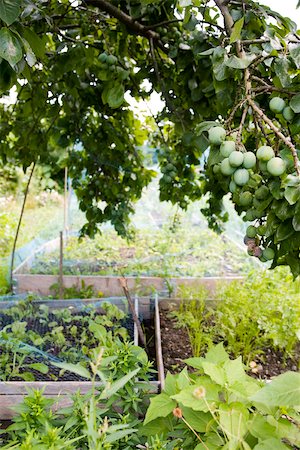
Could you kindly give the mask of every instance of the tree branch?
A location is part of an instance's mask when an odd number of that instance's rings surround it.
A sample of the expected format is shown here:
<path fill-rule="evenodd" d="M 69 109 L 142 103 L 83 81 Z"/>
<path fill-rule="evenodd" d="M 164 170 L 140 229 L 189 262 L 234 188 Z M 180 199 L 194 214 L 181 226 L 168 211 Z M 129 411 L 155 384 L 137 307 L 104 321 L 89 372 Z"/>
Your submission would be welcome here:
<path fill-rule="evenodd" d="M 248 95 L 247 100 L 248 103 L 257 114 L 269 127 L 281 140 L 288 148 L 290 148 L 293 158 L 294 162 L 294 166 L 297 174 L 300 178 L 300 165 L 297 153 L 297 151 L 290 138 L 286 137 L 272 121 L 272 120 L 267 117 L 260 107 L 257 106 L 257 105 L 250 96 L 249 97 Z"/>
<path fill-rule="evenodd" d="M 155 41 L 159 48 L 166 52 L 166 50 L 163 44 L 160 40 L 160 35 L 154 31 L 143 25 L 121 10 L 109 2 L 105 0 L 84 0 L 84 3 L 89 6 L 95 7 L 107 13 L 111 16 L 116 18 L 122 23 L 130 30 L 134 33 L 145 37 L 149 40 Z"/>

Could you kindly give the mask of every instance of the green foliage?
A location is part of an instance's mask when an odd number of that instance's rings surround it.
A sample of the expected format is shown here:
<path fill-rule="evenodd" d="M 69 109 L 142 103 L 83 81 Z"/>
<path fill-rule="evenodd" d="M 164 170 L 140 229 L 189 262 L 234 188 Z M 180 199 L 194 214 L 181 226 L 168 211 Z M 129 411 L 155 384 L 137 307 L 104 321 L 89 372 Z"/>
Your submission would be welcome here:
<path fill-rule="evenodd" d="M 93 236 L 104 222 L 110 221 L 120 235 L 129 234 L 129 219 L 136 201 L 156 173 L 144 167 L 144 155 L 139 149 L 146 144 L 158 148 L 157 157 L 161 169 L 160 198 L 186 209 L 189 203 L 208 194 L 208 204 L 204 211 L 212 228 L 220 231 L 227 216 L 223 208 L 223 197 L 230 192 L 237 211 L 247 220 L 266 227 L 266 233 L 256 239 L 255 246 L 251 245 L 248 252 L 264 260 L 262 250 L 270 248 L 274 251 L 273 266 L 289 265 L 295 278 L 300 274 L 299 243 L 299 133 L 299 56 L 297 26 L 293 21 L 252 0 L 243 5 L 221 0 L 209 3 L 202 1 L 141 1 L 134 4 L 86 1 L 83 5 L 55 1 L 50 4 L 41 0 L 29 7 L 26 2 L 0 0 L 0 17 L 3 25 L 0 30 L 1 52 L 0 90 L 4 95 L 14 85 L 17 97 L 15 106 L 1 103 L 0 154 L 2 162 L 29 167 L 33 161 L 48 168 L 52 178 L 59 182 L 62 170 L 67 164 L 82 211 L 86 214 L 87 221 L 81 233 Z M 235 139 L 237 152 L 256 154 L 258 147 L 269 145 L 280 160 L 267 165 L 260 161 L 256 166 L 232 168 L 227 160 L 220 171 L 222 159 L 217 146 L 225 139 Z M 154 91 L 162 94 L 165 104 L 162 111 L 142 122 L 131 110 L 127 102 L 129 95 L 137 101 L 147 100 Z M 266 201 L 253 201 L 253 206 L 240 204 L 239 197 L 245 191 L 253 192 L 265 184 L 271 189 Z M 208 131 L 221 126 L 224 134 L 209 148 Z M 288 114 L 272 106 L 276 97 L 290 110 Z M 102 17 L 100 22 L 89 19 L 99 13 Z"/>
<path fill-rule="evenodd" d="M 91 306 L 86 307 L 82 313 L 65 309 L 50 312 L 46 306 L 36 307 L 31 298 L 26 302 L 21 302 L 7 310 L 1 319 L 10 323 L 1 329 L 0 334 L 1 353 L 0 357 L 1 379 L 5 381 L 20 379 L 27 381 L 34 381 L 36 372 L 47 375 L 46 379 L 56 380 L 67 371 L 75 373 L 81 377 L 89 379 L 91 375 L 89 360 L 95 360 L 101 348 L 101 372 L 96 376 L 103 377 L 112 383 L 117 379 L 123 377 L 132 370 L 138 368 L 140 379 L 146 381 L 151 370 L 151 365 L 144 350 L 134 345 L 129 339 L 128 331 L 124 326 L 127 315 L 117 307 L 107 302 L 101 303 L 102 313 Z M 139 394 L 135 390 L 135 383 L 128 383 L 126 392 L 121 391 L 120 395 L 128 409 L 133 408 L 137 409 L 140 404 Z M 38 328 L 31 329 L 32 316 L 38 324 Z M 51 366 L 61 369 L 52 373 Z M 62 362 L 54 362 L 53 357 L 59 358 Z"/>
<path fill-rule="evenodd" d="M 230 449 L 243 450 L 275 448 L 286 449 L 300 446 L 300 435 L 298 427 L 300 417 L 294 405 L 299 404 L 300 396 L 299 390 L 300 374 L 289 372 L 276 378 L 266 386 L 254 380 L 245 374 L 241 358 L 231 360 L 224 350 L 221 344 L 210 349 L 205 358 L 192 358 L 186 361 L 188 365 L 196 369 L 195 373 L 189 375 L 185 368 L 178 376 L 168 374 L 163 392 L 153 398 L 147 411 L 141 434 L 152 435 L 158 434 L 168 442 L 175 438 L 180 439 L 180 449 Z M 287 417 L 293 417 L 292 421 Z"/>
<path fill-rule="evenodd" d="M 182 289 L 181 297 L 189 300 L 182 301 L 179 310 L 173 313 L 177 320 L 179 326 L 187 327 L 195 356 L 203 355 L 206 349 L 211 347 L 214 342 L 224 342 L 227 351 L 234 357 L 242 356 L 244 363 L 248 364 L 257 355 L 263 355 L 265 350 L 270 347 L 282 351 L 286 358 L 293 356 L 299 342 L 300 334 L 299 324 L 300 316 L 300 304 L 299 283 L 292 281 L 291 277 L 282 270 L 278 270 L 274 273 L 261 273 L 254 272 L 242 281 L 237 281 L 219 286 L 215 294 L 215 301 L 205 301 L 205 292 L 190 291 L 189 289 Z"/>

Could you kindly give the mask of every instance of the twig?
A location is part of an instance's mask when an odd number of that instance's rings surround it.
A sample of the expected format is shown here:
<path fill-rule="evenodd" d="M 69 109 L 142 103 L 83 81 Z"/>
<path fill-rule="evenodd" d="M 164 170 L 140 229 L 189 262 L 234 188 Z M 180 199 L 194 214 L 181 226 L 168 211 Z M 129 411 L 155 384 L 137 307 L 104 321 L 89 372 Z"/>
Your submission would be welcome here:
<path fill-rule="evenodd" d="M 25 207 L 26 202 L 29 190 L 29 188 L 32 178 L 36 164 L 34 161 L 31 171 L 26 187 L 24 194 L 24 196 L 20 214 L 17 227 L 16 232 L 14 239 L 12 252 L 11 256 L 10 277 L 10 289 L 12 292 L 13 288 L 13 272 L 14 262 L 16 247 L 20 229 Z"/>
<path fill-rule="evenodd" d="M 119 279 L 119 282 L 121 286 L 122 287 L 128 302 L 129 308 L 131 312 L 134 321 L 137 327 L 138 332 L 140 340 L 143 346 L 146 348 L 146 341 L 145 336 L 142 329 L 141 324 L 137 315 L 135 311 L 134 304 L 131 298 L 128 287 L 126 278 L 124 277 L 123 277 Z"/>
<path fill-rule="evenodd" d="M 249 105 L 245 106 L 242 115 L 241 120 L 239 125 L 239 129 L 238 129 L 236 142 L 238 147 L 243 147 L 243 145 L 241 141 L 242 132 L 243 128 L 246 118 L 248 110 L 248 106 Z"/>

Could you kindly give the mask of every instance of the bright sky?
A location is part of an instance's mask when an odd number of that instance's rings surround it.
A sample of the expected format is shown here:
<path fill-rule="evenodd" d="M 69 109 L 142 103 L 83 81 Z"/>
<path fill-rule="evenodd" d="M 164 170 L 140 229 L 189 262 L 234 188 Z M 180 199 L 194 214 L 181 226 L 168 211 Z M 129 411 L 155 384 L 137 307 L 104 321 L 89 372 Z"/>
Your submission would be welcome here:
<path fill-rule="evenodd" d="M 275 11 L 279 12 L 282 16 L 288 17 L 298 24 L 298 30 L 300 27 L 300 8 L 296 9 L 297 1 L 298 0 L 259 0 L 259 3 L 264 4 L 269 7 Z"/>

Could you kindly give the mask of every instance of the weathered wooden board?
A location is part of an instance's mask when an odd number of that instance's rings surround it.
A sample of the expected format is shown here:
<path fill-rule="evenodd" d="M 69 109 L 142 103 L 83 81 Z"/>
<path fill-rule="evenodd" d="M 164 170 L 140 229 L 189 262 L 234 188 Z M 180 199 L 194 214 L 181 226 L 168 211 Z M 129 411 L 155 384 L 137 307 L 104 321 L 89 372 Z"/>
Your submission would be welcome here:
<path fill-rule="evenodd" d="M 209 277 L 205 278 L 189 277 L 174 278 L 148 277 L 140 276 L 142 277 L 126 277 L 129 291 L 133 293 L 137 292 L 141 296 L 150 295 L 154 291 L 167 293 L 168 287 L 172 287 L 172 296 L 178 295 L 178 289 L 182 286 L 194 288 L 201 286 L 205 286 L 209 291 L 214 292 L 218 284 L 228 283 L 234 280 L 243 280 L 243 277 Z M 68 288 L 74 286 L 80 288 L 83 280 L 86 286 L 92 285 L 96 292 L 102 292 L 104 296 L 123 296 L 123 291 L 119 281 L 120 277 L 114 276 L 81 276 L 65 275 L 63 279 L 64 286 Z M 16 282 L 16 287 L 17 293 L 24 293 L 29 292 L 36 293 L 40 295 L 50 295 L 50 286 L 58 282 L 58 276 L 48 275 L 14 274 L 14 278 Z"/>

